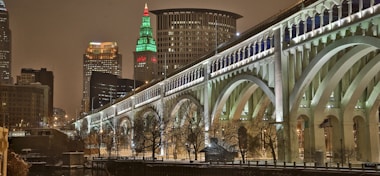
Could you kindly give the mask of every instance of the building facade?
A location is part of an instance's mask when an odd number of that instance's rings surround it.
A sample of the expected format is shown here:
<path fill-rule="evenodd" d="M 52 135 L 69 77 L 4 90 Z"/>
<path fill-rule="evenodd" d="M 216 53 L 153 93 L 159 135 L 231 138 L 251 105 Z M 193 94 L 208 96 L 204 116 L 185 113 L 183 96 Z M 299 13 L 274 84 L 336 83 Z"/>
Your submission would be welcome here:
<path fill-rule="evenodd" d="M 90 81 L 92 72 L 94 71 L 112 74 L 121 77 L 122 71 L 122 57 L 118 50 L 118 46 L 116 42 L 90 42 L 88 47 L 83 57 L 83 91 L 82 108 L 82 112 L 89 112 L 91 104 L 90 95 Z"/>
<path fill-rule="evenodd" d="M 126 96 L 128 92 L 131 92 L 134 88 L 134 86 L 138 87 L 142 85 L 144 83 L 140 81 L 136 81 L 129 79 L 122 79 L 115 75 L 110 74 L 108 73 L 96 72 L 92 72 L 91 78 L 90 81 L 90 91 L 91 103 L 89 108 L 92 110 L 95 109 L 99 108 L 107 104 L 115 102 L 116 99 Z"/>
<path fill-rule="evenodd" d="M 158 73 L 158 68 L 157 49 L 156 42 L 153 37 L 153 31 L 151 26 L 149 12 L 147 5 L 145 3 L 144 13 L 142 19 L 142 23 L 140 27 L 140 33 L 139 38 L 136 45 L 136 50 L 134 53 L 134 79 L 147 83 L 152 80 L 156 78 Z"/>
<path fill-rule="evenodd" d="M 9 17 L 8 12 L 3 1 L 4 0 L 0 0 L 0 84 L 12 84 L 13 82 L 11 72 L 11 62 L 12 64 L 11 55 L 11 32 L 9 28 Z"/>
<path fill-rule="evenodd" d="M 5 127 L 0 127 L 0 132 L 1 130 L 0 137 L 0 141 L 2 145 L 0 147 L 0 155 L 1 157 L 0 162 L 1 160 L 0 171 L 1 175 L 7 175 L 7 171 L 8 153 L 8 148 L 9 144 L 8 139 L 8 129 L 4 128 Z"/>
<path fill-rule="evenodd" d="M 49 118 L 53 117 L 53 112 L 54 92 L 54 79 L 53 72 L 51 71 L 47 71 L 47 69 L 45 68 L 41 68 L 40 70 L 36 70 L 28 68 L 22 68 L 21 71 L 21 75 L 17 77 L 17 84 L 20 85 L 27 85 L 35 83 L 40 83 L 40 84 L 49 86 L 49 90 L 48 94 L 49 98 L 48 107 L 48 116 Z"/>
<path fill-rule="evenodd" d="M 52 127 L 57 128 L 62 128 L 68 125 L 70 120 L 67 115 L 65 110 L 64 110 L 60 108 L 54 108 L 53 111 L 53 118 L 51 122 L 50 123 Z"/>
<path fill-rule="evenodd" d="M 0 101 L 2 102 L 1 109 L 2 114 L 3 118 L 0 119 L 1 123 L 7 128 L 11 130 L 16 130 L 24 128 L 28 128 L 43 127 L 47 126 L 48 120 L 48 109 L 49 87 L 46 85 L 42 85 L 38 83 L 34 83 L 29 85 L 1 85 L 0 88 L 1 97 Z"/>
<path fill-rule="evenodd" d="M 190 63 L 204 55 L 214 50 L 219 45 L 232 39 L 236 34 L 236 20 L 242 17 L 241 15 L 225 11 L 208 9 L 200 9 L 182 8 L 178 9 L 167 9 L 150 11 L 157 16 L 157 33 L 158 75 L 165 75 L 181 67 Z"/>

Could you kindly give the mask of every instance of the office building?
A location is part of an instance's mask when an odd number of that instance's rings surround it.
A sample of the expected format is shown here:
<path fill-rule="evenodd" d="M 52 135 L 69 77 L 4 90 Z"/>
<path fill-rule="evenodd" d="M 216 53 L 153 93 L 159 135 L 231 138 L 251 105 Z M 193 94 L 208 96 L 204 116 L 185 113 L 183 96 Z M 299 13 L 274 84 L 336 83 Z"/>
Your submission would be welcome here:
<path fill-rule="evenodd" d="M 121 78 L 122 70 L 122 57 L 118 50 L 118 46 L 116 42 L 90 42 L 88 47 L 83 57 L 83 91 L 82 108 L 82 112 L 89 112 L 91 104 L 90 95 L 90 81 L 92 72 L 97 71 L 95 72 L 107 73 L 115 75 Z"/>
<path fill-rule="evenodd" d="M 29 68 L 22 68 L 21 71 L 21 75 L 17 77 L 17 85 L 29 85 L 35 83 L 40 83 L 41 85 L 45 85 L 49 86 L 49 90 L 48 94 L 49 98 L 48 107 L 48 116 L 49 118 L 53 117 L 53 112 L 54 92 L 54 79 L 53 72 L 51 71 L 47 71 L 47 69 L 45 68 L 41 68 L 40 70 L 36 70 Z"/>
<path fill-rule="evenodd" d="M 48 102 L 49 86 L 38 83 L 34 83 L 27 85 L 0 85 L 0 93 L 1 111 L 3 118 L 0 119 L 2 124 L 6 127 L 11 130 L 16 130 L 25 128 L 46 127 L 49 119 L 48 112 Z"/>
<path fill-rule="evenodd" d="M 115 75 L 110 74 L 106 73 L 96 72 L 92 72 L 90 83 L 91 110 L 96 109 L 110 103 L 115 101 L 116 99 L 121 98 L 125 96 L 134 89 L 134 86 L 140 86 L 144 83 L 140 81 L 136 81 L 129 79 L 122 79 Z"/>
<path fill-rule="evenodd" d="M 8 12 L 3 1 L 4 0 L 0 0 L 0 84 L 13 84 L 13 82 L 11 72 L 11 66 L 12 62 L 11 53 L 11 32 L 9 28 L 9 17 Z"/>
<path fill-rule="evenodd" d="M 172 9 L 156 10 L 150 11 L 157 16 L 157 44 L 158 66 L 158 74 L 162 75 L 167 74 L 181 67 L 190 63 L 204 55 L 215 50 L 217 46 L 232 39 L 236 34 L 236 21 L 243 16 L 234 13 L 225 11 L 208 9 L 178 8 L 180 9 Z"/>
<path fill-rule="evenodd" d="M 139 38 L 136 45 L 136 50 L 134 53 L 134 79 L 147 83 L 153 79 L 157 78 L 158 70 L 157 49 L 156 42 L 153 37 L 153 31 L 151 26 L 149 12 L 147 5 L 146 3 L 145 6 L 144 11 L 142 19 L 142 23 L 140 27 L 140 33 Z"/>

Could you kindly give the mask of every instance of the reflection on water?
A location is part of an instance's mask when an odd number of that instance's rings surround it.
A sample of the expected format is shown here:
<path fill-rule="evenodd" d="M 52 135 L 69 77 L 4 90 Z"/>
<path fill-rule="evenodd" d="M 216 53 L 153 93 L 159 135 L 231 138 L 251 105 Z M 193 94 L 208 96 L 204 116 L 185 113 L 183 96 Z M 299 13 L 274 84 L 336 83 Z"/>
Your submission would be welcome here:
<path fill-rule="evenodd" d="M 100 170 L 82 169 L 70 169 L 52 168 L 46 168 L 42 169 L 36 170 L 31 170 L 28 175 L 31 176 L 108 176 L 108 175 L 104 170 Z"/>

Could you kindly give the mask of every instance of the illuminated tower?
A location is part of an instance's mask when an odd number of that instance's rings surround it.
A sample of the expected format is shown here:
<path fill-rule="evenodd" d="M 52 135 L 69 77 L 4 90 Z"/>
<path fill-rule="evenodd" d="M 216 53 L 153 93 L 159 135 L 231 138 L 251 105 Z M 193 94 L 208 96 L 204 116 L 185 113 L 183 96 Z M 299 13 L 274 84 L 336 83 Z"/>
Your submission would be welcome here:
<path fill-rule="evenodd" d="M 184 66 L 215 50 L 217 46 L 232 39 L 236 34 L 236 21 L 243 16 L 235 13 L 225 11 L 209 9 L 180 8 L 178 9 L 171 9 L 155 10 L 150 12 L 157 16 L 157 44 L 158 68 L 159 74 L 164 75 Z"/>
<path fill-rule="evenodd" d="M 118 52 L 118 47 L 116 42 L 90 42 L 89 46 L 86 51 L 83 57 L 83 88 L 82 111 L 85 112 L 89 112 L 91 104 L 91 100 L 90 95 L 90 80 L 93 71 L 112 74 L 121 77 L 122 71 L 122 56 Z M 109 92 L 115 92 L 117 91 L 111 90 Z M 108 95 L 111 96 L 113 95 Z"/>
<path fill-rule="evenodd" d="M 0 1 L 0 84 L 11 84 L 13 83 L 11 75 L 11 32 L 9 28 L 9 19 L 8 12 L 3 1 L 1 0 Z"/>
<path fill-rule="evenodd" d="M 156 78 L 157 78 L 157 67 L 158 69 L 156 53 L 157 51 L 156 43 L 153 36 L 152 28 L 150 22 L 150 18 L 148 9 L 147 4 L 145 4 L 144 13 L 142 19 L 142 23 L 140 27 L 140 35 L 136 45 L 136 50 L 134 53 L 134 79 L 141 81 L 146 83 Z"/>

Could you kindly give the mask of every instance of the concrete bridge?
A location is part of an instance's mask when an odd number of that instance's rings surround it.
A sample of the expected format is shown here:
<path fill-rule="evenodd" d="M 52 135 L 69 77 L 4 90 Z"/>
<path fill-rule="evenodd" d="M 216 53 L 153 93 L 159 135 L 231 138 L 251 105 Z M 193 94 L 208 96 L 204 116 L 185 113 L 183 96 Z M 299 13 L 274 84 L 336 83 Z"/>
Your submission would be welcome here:
<path fill-rule="evenodd" d="M 136 133 L 134 126 L 137 119 L 145 119 L 145 125 L 149 124 L 146 120 L 150 115 L 166 122 L 160 126 L 159 154 L 164 156 L 175 155 L 171 146 L 187 143 L 184 141 L 176 141 L 171 134 L 175 134 L 175 129 L 185 131 L 193 127 L 186 126 L 189 120 L 199 119 L 204 145 L 208 144 L 212 136 L 222 139 L 231 133 L 238 133 L 232 129 L 242 125 L 247 126 L 252 136 L 259 136 L 260 151 L 268 151 L 265 139 L 267 131 L 262 126 L 271 126 L 276 129 L 275 148 L 280 161 L 313 161 L 318 153 L 322 153 L 324 159 L 330 158 L 338 161 L 352 155 L 351 160 L 379 162 L 379 154 L 380 60 L 380 0 L 306 0 L 268 19 L 247 31 L 231 42 L 221 46 L 215 51 L 162 80 L 140 87 L 133 93 L 115 102 L 85 116 L 75 122 L 76 129 L 84 135 L 106 131 L 113 135 L 113 142 L 123 139 L 127 149 L 133 152 Z"/>

